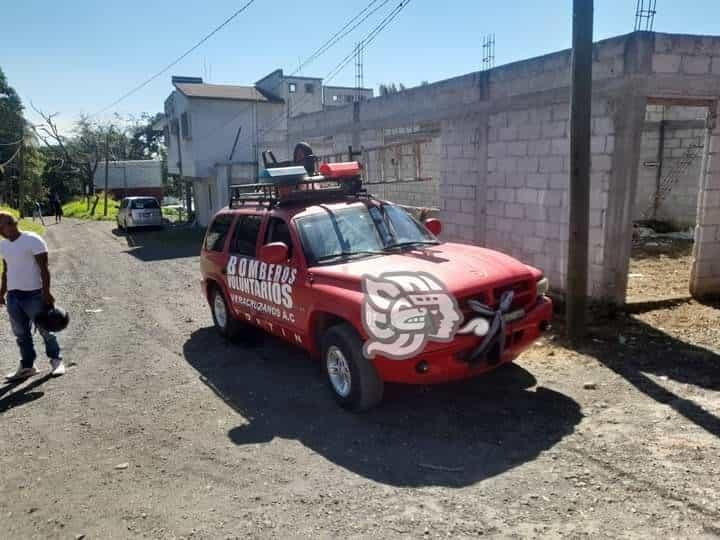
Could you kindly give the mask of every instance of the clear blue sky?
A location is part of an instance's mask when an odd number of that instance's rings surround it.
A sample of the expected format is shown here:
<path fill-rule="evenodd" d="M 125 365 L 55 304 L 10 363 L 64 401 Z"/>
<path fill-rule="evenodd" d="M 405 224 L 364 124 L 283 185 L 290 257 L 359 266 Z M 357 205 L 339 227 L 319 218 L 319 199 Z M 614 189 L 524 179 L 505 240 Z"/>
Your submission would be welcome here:
<path fill-rule="evenodd" d="M 62 126 L 69 126 L 81 112 L 96 112 L 173 60 L 243 4 L 244 0 L 177 1 L 163 0 L 126 0 L 118 3 L 93 0 L 25 0 L 4 3 L 0 37 L 0 65 L 28 107 L 31 101 L 47 112 L 59 112 Z M 378 83 L 396 81 L 413 87 L 423 80 L 435 81 L 481 69 L 483 33 L 495 32 L 497 65 L 570 47 L 572 0 L 414 0 L 365 53 L 365 85 L 377 89 Z M 256 0 L 255 4 L 175 68 L 115 108 L 122 114 L 160 111 L 170 90 L 170 74 L 203 75 L 203 64 L 211 67 L 210 83 L 250 84 L 276 68 L 292 69 L 370 0 Z M 700 34 L 720 34 L 720 0 L 659 0 L 655 31 Z M 595 39 L 600 39 L 633 31 L 635 0 L 595 0 Z M 378 14 L 304 70 L 303 75 L 323 76 L 351 50 L 356 40 L 371 28 L 370 22 L 399 2 L 393 0 Z M 332 83 L 354 86 L 354 67 L 352 62 Z"/>

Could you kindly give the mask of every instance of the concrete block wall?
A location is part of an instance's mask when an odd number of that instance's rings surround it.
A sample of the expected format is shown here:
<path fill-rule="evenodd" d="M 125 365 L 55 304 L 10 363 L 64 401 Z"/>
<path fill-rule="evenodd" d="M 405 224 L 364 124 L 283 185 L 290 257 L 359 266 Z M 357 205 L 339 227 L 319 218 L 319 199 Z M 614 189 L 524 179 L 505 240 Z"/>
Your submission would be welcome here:
<path fill-rule="evenodd" d="M 446 240 L 481 244 L 484 240 L 484 227 L 482 215 L 484 204 L 484 185 L 487 145 L 486 115 L 469 115 L 463 118 L 450 119 L 442 122 L 440 142 L 440 181 L 439 191 L 441 203 L 440 210 L 440 218 L 443 223 L 442 237 Z"/>
<path fill-rule="evenodd" d="M 697 224 L 695 233 L 694 258 L 691 274 L 690 290 L 694 297 L 720 297 L 720 121 L 720 104 L 713 110 L 712 130 L 708 135 L 708 151 L 703 162 L 703 173 L 698 208 Z"/>
<path fill-rule="evenodd" d="M 638 167 L 638 188 L 633 216 L 633 220 L 648 219 L 657 219 L 669 222 L 679 229 L 695 226 L 703 149 L 699 148 L 691 149 L 692 145 L 704 145 L 706 107 L 692 107 L 648 105 L 644 123 Z M 661 178 L 666 178 L 690 150 L 697 156 L 682 173 L 675 176 L 677 180 L 654 213 L 654 201 L 657 191 L 657 179 L 661 121 L 665 122 L 664 135 L 664 142 Z"/>
<path fill-rule="evenodd" d="M 495 113 L 489 116 L 488 129 L 488 150 L 485 204 L 486 220 L 485 244 L 489 247 L 502 250 L 544 270 L 554 288 L 561 289 L 565 281 L 568 245 L 569 147 L 569 102 L 558 101 L 554 103 Z M 604 239 L 603 234 L 605 210 L 608 202 L 609 176 L 612 165 L 614 146 L 614 130 L 612 118 L 604 101 L 597 100 L 593 103 L 592 138 L 592 157 L 590 235 L 590 275 L 589 294 L 602 289 Z"/>
<path fill-rule="evenodd" d="M 312 137 L 327 140 L 342 151 L 357 138 L 357 130 L 381 130 L 432 122 L 441 124 L 438 140 L 439 203 L 445 239 L 481 244 L 504 251 L 545 271 L 556 291 L 564 289 L 568 222 L 570 51 L 564 51 L 495 68 L 487 72 L 473 73 L 360 103 L 359 108 L 347 107 L 288 120 L 289 140 Z M 593 49 L 593 94 L 589 293 L 597 299 L 620 303 L 624 301 L 631 244 L 632 221 L 635 211 L 643 126 L 647 102 L 660 99 L 691 107 L 720 98 L 720 37 L 672 35 L 639 32 L 596 43 Z M 704 240 L 698 246 L 715 246 L 718 230 L 713 193 L 702 203 L 703 219 L 697 221 Z M 699 250 L 698 283 L 714 279 L 715 266 Z M 678 159 L 685 140 L 696 135 L 678 133 L 680 149 L 670 149 L 669 159 Z M 716 177 L 713 173 L 706 182 L 713 189 Z M 708 159 L 708 166 L 714 171 L 718 166 Z"/>

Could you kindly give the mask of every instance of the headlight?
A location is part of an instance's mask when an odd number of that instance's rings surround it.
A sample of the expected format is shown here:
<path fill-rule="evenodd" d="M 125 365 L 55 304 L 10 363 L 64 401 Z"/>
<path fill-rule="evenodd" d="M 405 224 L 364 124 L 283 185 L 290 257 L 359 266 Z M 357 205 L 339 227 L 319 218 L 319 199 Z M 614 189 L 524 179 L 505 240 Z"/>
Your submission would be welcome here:
<path fill-rule="evenodd" d="M 548 278 L 544 277 L 537 281 L 537 297 L 541 296 L 546 295 L 549 290 L 549 283 Z"/>

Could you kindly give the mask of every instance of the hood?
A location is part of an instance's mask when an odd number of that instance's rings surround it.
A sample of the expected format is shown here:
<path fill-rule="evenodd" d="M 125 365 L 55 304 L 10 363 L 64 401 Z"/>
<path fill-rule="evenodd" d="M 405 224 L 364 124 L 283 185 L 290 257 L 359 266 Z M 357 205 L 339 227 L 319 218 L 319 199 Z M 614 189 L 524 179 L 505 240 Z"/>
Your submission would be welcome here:
<path fill-rule="evenodd" d="M 317 280 L 322 280 L 347 282 L 346 287 L 351 283 L 359 285 L 361 278 L 364 274 L 376 275 L 382 272 L 424 272 L 430 274 L 444 283 L 448 290 L 458 297 L 491 286 L 496 286 L 523 280 L 537 279 L 541 274 L 515 259 L 497 251 L 471 245 L 450 243 L 443 243 L 438 245 L 424 246 L 379 256 L 373 256 L 341 264 L 313 267 L 309 270 Z"/>

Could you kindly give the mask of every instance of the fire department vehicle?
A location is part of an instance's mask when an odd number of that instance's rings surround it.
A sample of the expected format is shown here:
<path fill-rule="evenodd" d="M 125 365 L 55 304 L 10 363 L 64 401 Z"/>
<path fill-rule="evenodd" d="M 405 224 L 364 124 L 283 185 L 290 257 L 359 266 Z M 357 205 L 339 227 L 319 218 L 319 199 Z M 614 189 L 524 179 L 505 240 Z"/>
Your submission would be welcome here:
<path fill-rule="evenodd" d="M 382 401 L 384 383 L 434 384 L 478 376 L 514 359 L 551 326 L 552 302 L 547 296 L 548 282 L 541 271 L 495 250 L 440 240 L 441 224 L 436 218 L 420 221 L 398 205 L 377 199 L 367 192 L 370 183 L 361 181 L 361 164 L 355 161 L 319 164 L 312 155 L 298 162 L 277 163 L 272 153 L 262 153 L 266 165 L 257 183 L 230 186 L 230 205 L 217 212 L 207 230 L 201 252 L 202 289 L 220 335 L 232 340 L 251 332 L 263 331 L 299 346 L 321 361 L 328 387 L 341 406 L 354 411 L 367 410 Z"/>

